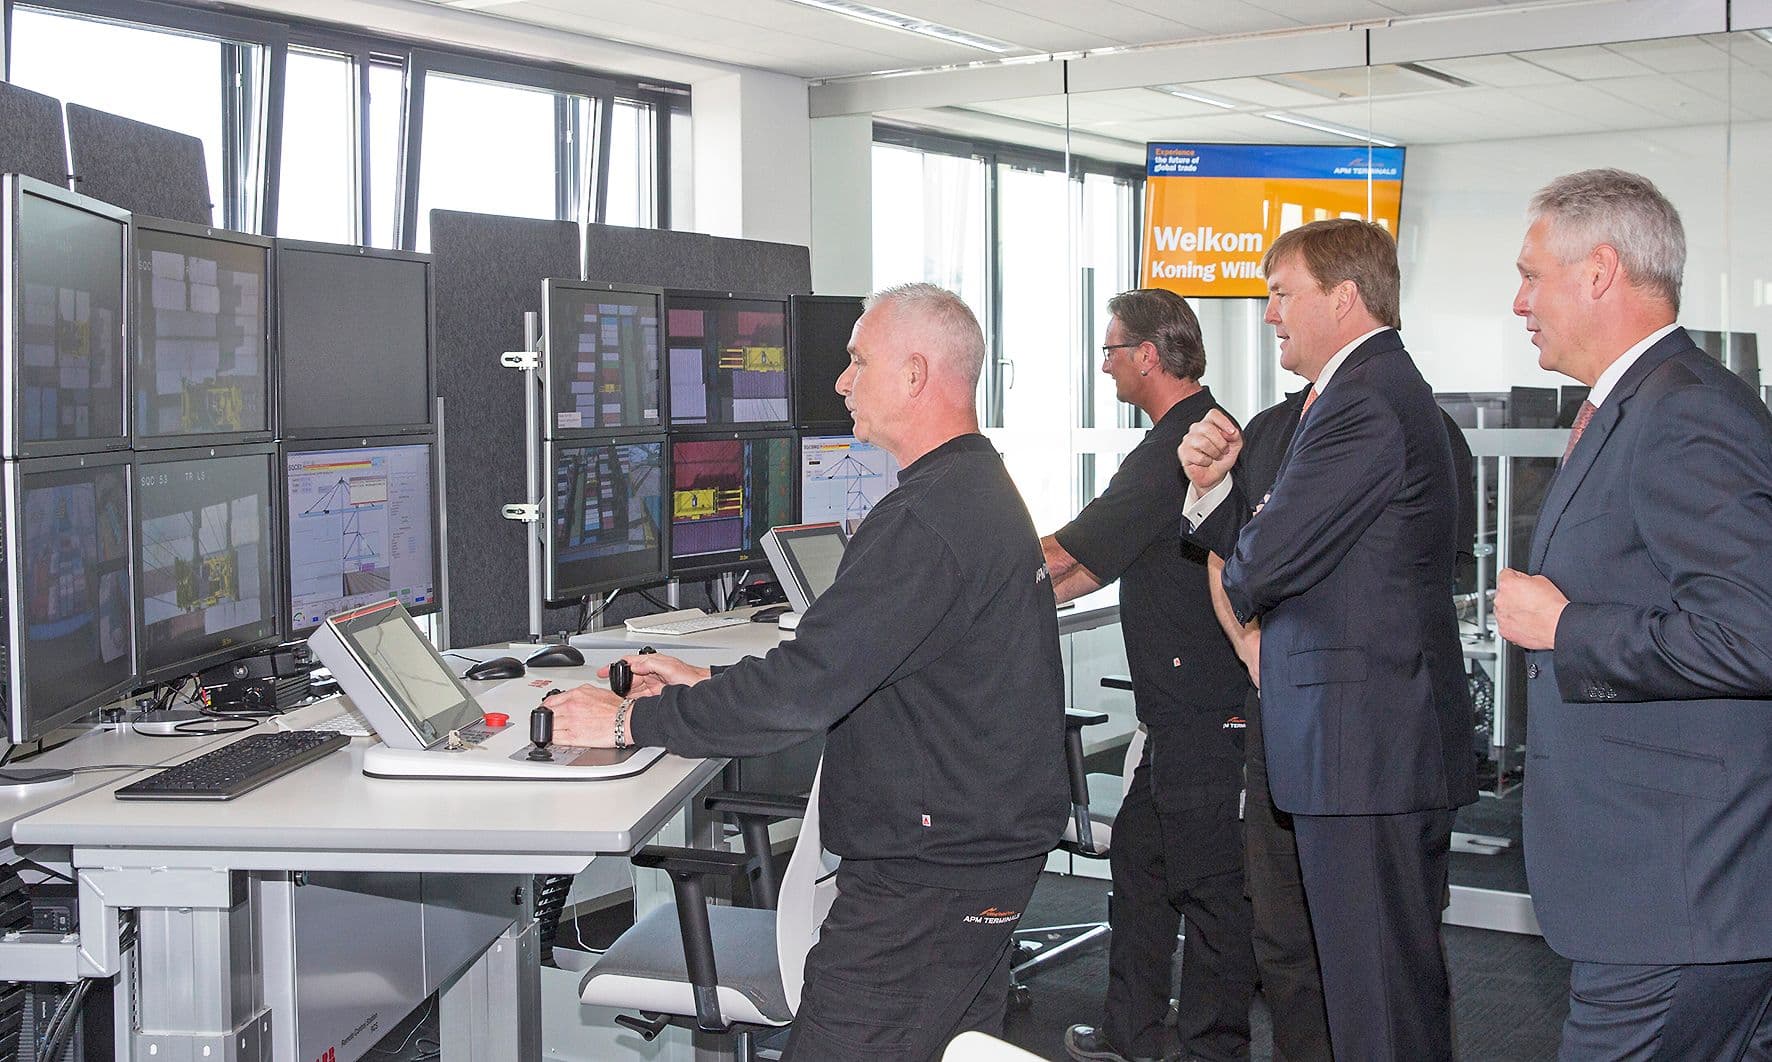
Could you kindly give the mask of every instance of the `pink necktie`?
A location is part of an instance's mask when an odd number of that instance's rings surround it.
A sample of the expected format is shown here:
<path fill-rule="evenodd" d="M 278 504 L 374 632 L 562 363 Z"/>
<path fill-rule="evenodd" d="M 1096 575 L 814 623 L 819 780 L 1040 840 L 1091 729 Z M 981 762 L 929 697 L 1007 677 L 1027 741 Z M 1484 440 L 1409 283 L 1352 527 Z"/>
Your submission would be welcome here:
<path fill-rule="evenodd" d="M 1318 392 L 1314 385 L 1309 390 L 1301 407 L 1300 416 L 1301 420 L 1310 407 L 1318 397 Z"/>
<path fill-rule="evenodd" d="M 1580 406 L 1569 437 L 1564 454 L 1560 462 L 1559 467 L 1567 461 L 1595 412 L 1596 408 L 1592 402 L 1584 400 Z"/>

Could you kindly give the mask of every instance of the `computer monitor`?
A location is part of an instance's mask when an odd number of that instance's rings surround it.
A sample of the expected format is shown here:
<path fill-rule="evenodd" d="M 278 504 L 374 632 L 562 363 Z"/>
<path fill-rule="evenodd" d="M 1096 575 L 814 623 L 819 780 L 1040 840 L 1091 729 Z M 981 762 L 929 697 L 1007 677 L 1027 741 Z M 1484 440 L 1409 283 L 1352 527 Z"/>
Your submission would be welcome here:
<path fill-rule="evenodd" d="M 829 522 L 774 527 L 764 534 L 763 545 L 777 579 L 794 611 L 803 614 L 834 582 L 848 539 L 841 524 Z"/>
<path fill-rule="evenodd" d="M 347 694 L 364 709 L 377 708 L 374 721 L 377 734 L 392 747 L 418 749 L 440 745 L 452 731 L 461 731 L 482 721 L 483 711 L 397 601 L 385 600 L 327 618 L 311 640 L 316 653 L 338 677 Z"/>
<path fill-rule="evenodd" d="M 260 445 L 147 452 L 136 454 L 133 496 L 139 678 L 143 684 L 192 673 L 275 643 L 280 633 L 274 506 L 276 487 L 274 445 Z"/>
<path fill-rule="evenodd" d="M 383 437 L 330 443 L 286 443 L 283 448 L 284 570 L 288 572 L 287 635 L 303 634 L 331 615 L 395 596 L 415 615 L 436 612 L 440 606 L 439 520 L 433 447 L 431 441 Z"/>
<path fill-rule="evenodd" d="M 790 298 L 791 343 L 793 368 L 795 422 L 800 428 L 808 430 L 826 429 L 840 432 L 850 429 L 853 419 L 834 385 L 849 365 L 848 344 L 855 325 L 862 313 L 861 297 L 795 295 Z"/>
<path fill-rule="evenodd" d="M 800 474 L 801 518 L 807 523 L 834 521 L 843 524 L 850 533 L 883 496 L 897 485 L 899 465 L 889 452 L 850 435 L 806 435 L 800 439 Z"/>
<path fill-rule="evenodd" d="M 0 601 L 8 641 L 0 648 L 10 740 L 15 743 L 37 739 L 128 692 L 135 684 L 129 502 L 131 464 L 127 452 L 101 455 L 33 459 L 0 464 L 5 506 L 4 601 Z"/>
<path fill-rule="evenodd" d="M 101 452 L 128 447 L 126 360 L 129 322 L 125 258 L 129 213 L 27 176 L 7 175 L 0 179 L 4 197 L 2 238 L 6 252 L 0 287 L 4 292 L 4 419 L 0 448 L 6 458 Z"/>
<path fill-rule="evenodd" d="M 276 262 L 280 437 L 317 440 L 371 434 L 428 434 L 433 431 L 435 386 L 432 334 L 432 277 L 430 256 L 407 252 L 278 240 Z"/>
<path fill-rule="evenodd" d="M 136 447 L 167 447 L 267 441 L 271 438 L 269 379 L 270 263 L 273 241 L 263 237 L 138 216 L 133 219 L 133 433 Z"/>
<path fill-rule="evenodd" d="M 547 382 L 544 434 L 549 439 L 664 428 L 661 407 L 662 372 L 661 345 L 662 289 L 552 279 L 545 281 L 543 306 L 545 320 L 544 365 Z"/>
<path fill-rule="evenodd" d="M 672 486 L 671 575 L 678 577 L 711 575 L 766 562 L 761 544 L 763 534 L 773 526 L 799 522 L 795 493 L 795 434 L 789 430 L 671 437 L 670 467 Z"/>
<path fill-rule="evenodd" d="M 791 384 L 787 340 L 787 299 L 704 292 L 666 291 L 665 298 L 667 333 L 670 424 L 676 428 L 688 426 L 791 425 Z"/>
<path fill-rule="evenodd" d="M 555 441 L 545 444 L 550 532 L 546 540 L 546 600 L 565 601 L 602 591 L 664 581 L 668 568 L 668 538 L 666 440 L 661 436 L 571 442 Z"/>

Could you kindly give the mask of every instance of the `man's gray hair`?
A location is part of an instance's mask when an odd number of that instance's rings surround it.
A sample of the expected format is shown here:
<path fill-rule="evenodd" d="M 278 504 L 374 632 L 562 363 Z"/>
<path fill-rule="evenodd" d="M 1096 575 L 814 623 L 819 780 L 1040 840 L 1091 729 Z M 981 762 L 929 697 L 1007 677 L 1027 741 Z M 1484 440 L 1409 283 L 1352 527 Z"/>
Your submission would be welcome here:
<path fill-rule="evenodd" d="M 957 294 L 933 284 L 917 282 L 887 287 L 866 298 L 863 304 L 864 313 L 884 306 L 895 314 L 911 313 L 928 324 L 948 344 L 945 353 L 974 389 L 982 372 L 985 350 L 982 331 L 974 313 Z"/>
<path fill-rule="evenodd" d="M 1615 168 L 1584 170 L 1557 178 L 1533 195 L 1529 210 L 1530 221 L 1550 217 L 1553 249 L 1562 263 L 1573 262 L 1603 243 L 1615 248 L 1630 282 L 1663 296 L 1677 313 L 1687 248 L 1682 222 L 1671 202 L 1647 178 Z"/>

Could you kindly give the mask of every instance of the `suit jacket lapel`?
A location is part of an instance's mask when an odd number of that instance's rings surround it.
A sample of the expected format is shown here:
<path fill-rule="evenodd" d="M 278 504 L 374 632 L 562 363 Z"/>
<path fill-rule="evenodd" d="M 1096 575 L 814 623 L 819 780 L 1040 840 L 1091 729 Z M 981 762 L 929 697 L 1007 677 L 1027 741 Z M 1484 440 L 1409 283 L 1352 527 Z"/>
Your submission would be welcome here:
<path fill-rule="evenodd" d="M 1594 413 L 1576 446 L 1553 480 L 1543 502 L 1535 528 L 1527 569 L 1528 574 L 1538 574 L 1556 526 L 1587 473 L 1591 470 L 1611 433 L 1623 416 L 1634 393 L 1653 370 L 1672 356 L 1694 345 L 1683 329 L 1676 329 L 1646 351 L 1618 382 L 1613 392 Z"/>
<path fill-rule="evenodd" d="M 1395 329 L 1386 328 L 1370 337 L 1351 352 L 1335 373 L 1335 378 L 1343 379 L 1365 362 L 1380 354 L 1404 348 L 1399 334 Z M 1306 431 L 1306 421 L 1312 421 L 1318 416 L 1319 402 L 1313 402 L 1311 408 L 1305 411 L 1300 422 L 1296 425 L 1290 442 L 1277 469 L 1275 481 L 1277 485 Z"/>

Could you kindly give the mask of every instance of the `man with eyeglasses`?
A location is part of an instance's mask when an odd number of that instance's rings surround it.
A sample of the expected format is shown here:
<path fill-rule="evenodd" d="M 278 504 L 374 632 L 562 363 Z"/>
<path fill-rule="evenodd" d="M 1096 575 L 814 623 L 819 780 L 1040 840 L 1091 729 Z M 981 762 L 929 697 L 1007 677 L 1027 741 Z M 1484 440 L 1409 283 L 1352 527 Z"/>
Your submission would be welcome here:
<path fill-rule="evenodd" d="M 1184 299 L 1168 291 L 1140 288 L 1111 298 L 1101 370 L 1114 379 L 1117 398 L 1141 409 L 1154 425 L 1121 464 L 1104 493 L 1042 545 L 1057 597 L 1065 602 L 1119 579 L 1121 622 L 1138 716 L 1148 740 L 1114 827 L 1110 853 L 1113 883 L 1109 977 L 1103 1024 L 1072 1026 L 1065 1038 L 1071 1058 L 1089 1060 L 1188 1058 L 1212 1061 L 1249 1057 L 1249 1011 L 1256 980 L 1249 907 L 1244 888 L 1239 798 L 1242 782 L 1243 705 L 1248 677 L 1215 617 L 1207 584 L 1206 552 L 1180 540 L 1186 483 L 1172 455 L 1192 424 L 1220 406 L 1199 380 L 1206 366 L 1199 323 Z M 1187 922 L 1177 1028 L 1166 1028 L 1176 938 L 1184 914 Z"/>

